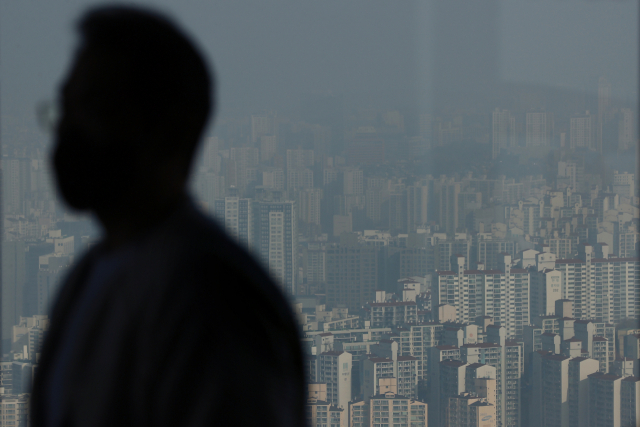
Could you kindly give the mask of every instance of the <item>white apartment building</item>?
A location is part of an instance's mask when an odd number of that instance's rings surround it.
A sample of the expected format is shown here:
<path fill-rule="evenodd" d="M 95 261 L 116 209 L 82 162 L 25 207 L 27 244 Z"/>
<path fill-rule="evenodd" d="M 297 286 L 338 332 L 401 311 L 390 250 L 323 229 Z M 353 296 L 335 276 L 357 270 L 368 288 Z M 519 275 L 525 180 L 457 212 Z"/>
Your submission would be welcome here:
<path fill-rule="evenodd" d="M 342 172 L 343 182 L 343 195 L 360 195 L 364 194 L 364 178 L 363 171 L 359 169 L 353 168 L 347 168 Z"/>
<path fill-rule="evenodd" d="M 570 118 L 570 132 L 569 136 L 570 140 L 570 148 L 573 149 L 582 147 L 592 150 L 596 150 L 596 118 L 587 111 L 584 115 L 576 116 Z"/>
<path fill-rule="evenodd" d="M 348 422 L 347 411 L 341 408 L 336 407 L 329 402 L 310 397 L 307 399 L 307 403 L 305 406 L 306 411 L 307 427 L 348 427 Z"/>
<path fill-rule="evenodd" d="M 531 273 L 531 289 L 530 293 L 531 309 L 531 317 L 551 315 L 555 312 L 555 301 L 562 299 L 561 287 L 562 279 L 562 273 L 558 270 L 544 268 L 542 271 L 535 271 Z"/>
<path fill-rule="evenodd" d="M 613 258 L 608 256 L 608 245 L 601 245 L 602 258 L 595 258 L 594 248 L 585 242 L 579 245 L 579 259 L 560 259 L 555 261 L 555 269 L 561 272 L 562 276 L 561 291 L 562 298 L 573 301 L 575 319 L 599 319 L 607 323 L 613 323 L 628 317 L 637 317 L 640 313 L 640 301 L 637 297 L 636 283 L 640 276 L 640 260 L 636 258 Z"/>
<path fill-rule="evenodd" d="M 613 180 L 613 192 L 617 194 L 622 197 L 630 198 L 635 196 L 635 175 L 631 173 L 624 172 L 620 173 L 615 169 Z"/>
<path fill-rule="evenodd" d="M 254 223 L 253 212 L 253 200 L 236 197 L 228 197 L 215 200 L 213 210 L 215 216 L 228 234 L 234 238 L 239 243 L 250 250 L 253 246 Z"/>
<path fill-rule="evenodd" d="M 628 377 L 624 378 L 620 376 L 601 373 L 600 372 L 589 375 L 589 406 L 588 404 L 589 427 L 624 427 L 636 425 L 640 417 L 638 410 L 638 399 L 640 396 L 640 380 L 636 377 Z"/>
<path fill-rule="evenodd" d="M 297 168 L 295 169 L 287 169 L 287 191 L 292 192 L 296 190 L 303 189 L 311 189 L 314 187 L 313 176 L 313 171 L 308 168 Z"/>
<path fill-rule="evenodd" d="M 352 356 L 350 353 L 343 351 L 327 351 L 318 355 L 317 360 L 317 367 L 316 382 L 327 384 L 327 401 L 336 406 L 343 409 L 348 409 L 348 404 L 351 400 Z"/>
<path fill-rule="evenodd" d="M 36 315 L 31 317 L 21 317 L 19 325 L 13 325 L 13 338 L 12 342 L 14 347 L 23 348 L 25 345 L 27 349 L 27 354 L 25 358 L 30 360 L 35 358 L 36 354 L 40 352 L 44 339 L 44 334 L 49 328 L 50 321 L 47 315 Z"/>
<path fill-rule="evenodd" d="M 385 393 L 373 396 L 370 401 L 369 426 L 376 427 L 397 427 L 401 426 L 412 427 L 427 427 L 428 408 L 426 403 L 420 402 L 410 398 L 397 394 L 391 391 Z"/>
<path fill-rule="evenodd" d="M 285 174 L 283 168 L 269 168 L 262 171 L 262 185 L 266 188 L 283 191 L 285 188 Z"/>
<path fill-rule="evenodd" d="M 364 305 L 364 319 L 371 321 L 371 327 L 377 328 L 382 327 L 389 327 L 417 321 L 417 303 L 414 301 L 398 301 L 394 302 L 370 302 Z"/>
<path fill-rule="evenodd" d="M 297 242 L 298 234 L 296 204 L 292 200 L 282 202 L 256 202 L 255 214 L 256 216 L 254 246 L 259 258 L 263 264 L 282 286 L 286 294 L 293 294 L 296 289 L 297 267 Z"/>
<path fill-rule="evenodd" d="M 529 403 L 529 421 L 531 427 L 578 427 L 587 425 L 589 400 L 588 391 L 588 376 L 599 371 L 599 364 L 597 360 L 581 357 L 573 357 L 563 354 L 555 354 L 551 352 L 539 350 L 533 353 L 532 374 L 532 394 Z"/>
<path fill-rule="evenodd" d="M 418 379 L 417 375 L 418 359 L 411 356 L 400 356 L 398 353 L 398 342 L 387 340 L 381 340 L 379 344 L 372 347 L 371 351 L 377 355 L 363 359 L 361 371 L 361 388 L 365 401 L 368 401 L 371 396 L 379 394 L 383 392 L 380 388 L 380 378 L 394 378 L 396 385 L 396 391 L 407 397 L 416 398 L 417 394 Z"/>
<path fill-rule="evenodd" d="M 475 390 L 462 390 L 466 387 L 467 377 L 466 370 L 475 369 L 480 366 L 487 365 L 495 369 L 496 388 L 496 418 L 498 427 L 509 426 L 519 427 L 521 420 L 521 392 L 520 385 L 524 364 L 522 348 L 518 342 L 506 340 L 506 332 L 505 327 L 490 325 L 486 328 L 486 343 L 465 344 L 460 347 L 453 345 L 442 345 L 431 348 L 430 362 L 429 398 L 428 402 L 431 408 L 429 423 L 433 425 L 441 425 L 441 418 L 445 413 L 442 409 L 446 402 L 443 397 L 444 388 L 449 387 L 452 383 L 451 377 L 445 380 L 441 376 L 441 361 L 450 360 L 464 362 L 455 364 L 458 369 L 464 369 L 465 387 L 458 385 L 456 389 L 448 389 L 447 396 L 459 395 L 462 391 L 473 392 Z M 477 373 L 474 377 L 479 378 L 488 374 Z M 462 380 L 463 374 L 459 372 L 456 376 Z"/>
<path fill-rule="evenodd" d="M 471 393 L 464 392 L 460 395 L 448 398 L 447 423 L 447 427 L 475 427 L 480 426 L 485 427 L 495 427 L 497 422 L 496 415 L 496 407 L 484 398 Z"/>
<path fill-rule="evenodd" d="M 433 308 L 441 304 L 448 304 L 456 308 L 456 323 L 471 323 L 481 316 L 489 316 L 493 317 L 495 324 L 504 326 L 509 337 L 521 335 L 523 326 L 529 324 L 530 320 L 529 284 L 530 276 L 528 270 L 511 268 L 511 255 L 503 253 L 500 257 L 499 270 L 464 270 L 465 258 L 458 255 L 451 256 L 452 271 L 438 271 L 438 283 L 435 287 L 432 299 Z"/>
<path fill-rule="evenodd" d="M 637 426 L 640 421 L 640 378 L 637 376 L 625 376 L 621 382 L 621 391 L 620 408 L 621 412 L 620 417 L 620 426 Z"/>
<path fill-rule="evenodd" d="M 399 353 L 402 356 L 414 356 L 417 360 L 417 375 L 418 383 L 428 381 L 429 375 L 429 360 L 430 348 L 437 346 L 442 344 L 441 339 L 444 325 L 437 323 L 415 323 L 413 324 L 406 324 L 394 330 L 394 334 L 398 335 L 400 340 Z"/>
<path fill-rule="evenodd" d="M 29 423 L 29 394 L 22 394 L 20 395 L 2 395 L 0 398 L 0 411 L 1 415 L 0 422 L 0 427 L 28 427 Z"/>

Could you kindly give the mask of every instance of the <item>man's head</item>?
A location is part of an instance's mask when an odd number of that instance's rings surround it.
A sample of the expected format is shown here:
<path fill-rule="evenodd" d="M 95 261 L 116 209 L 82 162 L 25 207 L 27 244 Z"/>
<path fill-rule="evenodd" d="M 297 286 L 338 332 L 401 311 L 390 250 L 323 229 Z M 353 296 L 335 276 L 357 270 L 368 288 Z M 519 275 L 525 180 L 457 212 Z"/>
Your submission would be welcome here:
<path fill-rule="evenodd" d="M 84 15 L 78 26 L 81 42 L 72 68 L 62 90 L 62 115 L 56 131 L 56 144 L 53 161 L 60 190 L 67 203 L 77 209 L 98 211 L 117 208 L 142 196 L 172 194 L 184 188 L 192 158 L 213 106 L 213 85 L 204 61 L 192 42 L 168 19 L 154 12 L 127 6 L 113 6 L 94 9 Z"/>

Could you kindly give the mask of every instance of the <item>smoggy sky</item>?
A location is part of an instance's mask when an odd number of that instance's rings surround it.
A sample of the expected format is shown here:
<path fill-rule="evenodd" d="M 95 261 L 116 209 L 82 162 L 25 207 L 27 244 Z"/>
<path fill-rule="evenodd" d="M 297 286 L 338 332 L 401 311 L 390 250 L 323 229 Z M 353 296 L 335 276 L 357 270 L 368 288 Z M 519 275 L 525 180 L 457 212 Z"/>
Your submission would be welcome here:
<path fill-rule="evenodd" d="M 198 42 L 215 68 L 218 76 L 220 114 L 251 113 L 270 108 L 293 112 L 304 94 L 315 93 L 351 96 L 374 94 L 392 109 L 408 105 L 428 106 L 432 100 L 429 94 L 435 89 L 462 90 L 491 81 L 537 84 L 590 93 L 597 92 L 597 78 L 604 74 L 611 81 L 615 97 L 631 100 L 637 99 L 638 63 L 638 2 L 631 0 L 605 1 L 553 0 L 412 1 L 406 0 L 191 0 L 134 1 L 172 13 L 178 21 Z M 31 123 L 35 105 L 41 100 L 53 97 L 69 63 L 75 41 L 73 22 L 94 1 L 32 0 L 0 0 L 0 112 L 24 117 L 27 124 Z"/>

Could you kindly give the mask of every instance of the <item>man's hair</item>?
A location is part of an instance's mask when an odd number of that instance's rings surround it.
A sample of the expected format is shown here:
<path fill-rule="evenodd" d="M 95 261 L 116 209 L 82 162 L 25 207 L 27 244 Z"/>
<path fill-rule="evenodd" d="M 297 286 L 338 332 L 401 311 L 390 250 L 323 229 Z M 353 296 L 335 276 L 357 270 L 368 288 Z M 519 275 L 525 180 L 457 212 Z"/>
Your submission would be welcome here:
<path fill-rule="evenodd" d="M 78 29 L 82 39 L 81 50 L 108 55 L 123 72 L 118 73 L 117 82 L 121 90 L 106 102 L 115 102 L 130 111 L 134 110 L 136 119 L 141 121 L 137 126 L 144 130 L 153 130 L 156 135 L 163 135 L 162 141 L 155 141 L 154 150 L 192 155 L 203 131 L 210 113 L 214 108 L 214 84 L 202 56 L 192 41 L 168 18 L 156 12 L 130 6 L 117 5 L 97 7 L 89 10 L 78 23 Z"/>

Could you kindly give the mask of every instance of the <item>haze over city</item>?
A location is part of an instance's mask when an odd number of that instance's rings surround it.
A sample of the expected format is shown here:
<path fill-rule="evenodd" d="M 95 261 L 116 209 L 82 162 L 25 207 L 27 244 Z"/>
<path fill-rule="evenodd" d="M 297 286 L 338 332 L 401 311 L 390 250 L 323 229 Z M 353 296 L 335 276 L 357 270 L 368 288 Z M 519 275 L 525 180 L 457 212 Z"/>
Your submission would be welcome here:
<path fill-rule="evenodd" d="M 199 208 L 214 219 L 271 274 L 295 312 L 304 351 L 308 426 L 326 427 L 449 427 L 635 426 L 640 420 L 640 187 L 638 183 L 638 3 L 633 1 L 405 1 L 360 0 L 340 1 L 247 0 L 243 1 L 133 1 L 171 14 L 200 47 L 216 77 L 216 112 L 205 132 L 188 186 Z M 54 103 L 76 48 L 75 20 L 96 1 L 0 2 L 0 141 L 2 145 L 2 360 L 0 364 L 0 411 L 0 426 L 27 426 L 30 389 L 56 293 L 69 268 L 100 239 L 101 231 L 93 220 L 68 208 L 58 196 L 49 158 L 54 135 L 35 114 Z M 243 292 L 238 290 L 238 312 L 243 311 Z"/>

